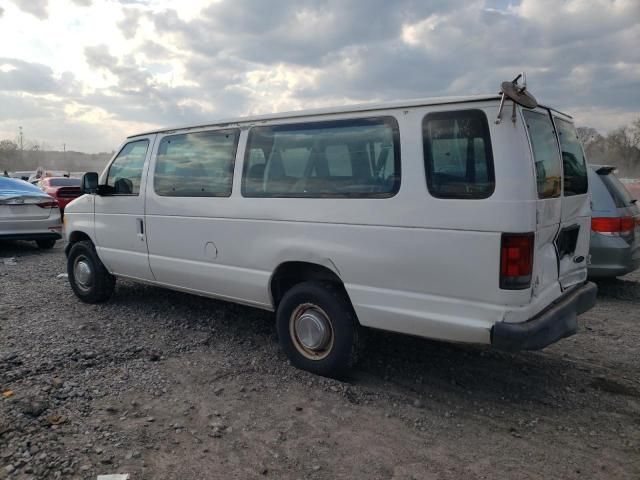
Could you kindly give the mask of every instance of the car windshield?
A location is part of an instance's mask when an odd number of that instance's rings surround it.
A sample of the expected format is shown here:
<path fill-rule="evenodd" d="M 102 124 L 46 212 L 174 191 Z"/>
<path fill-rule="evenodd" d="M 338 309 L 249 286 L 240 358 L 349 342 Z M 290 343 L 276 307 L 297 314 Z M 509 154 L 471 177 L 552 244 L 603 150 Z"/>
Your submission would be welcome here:
<path fill-rule="evenodd" d="M 62 187 L 63 186 L 80 186 L 81 180 L 77 178 L 53 178 L 48 181 L 48 182 L 50 186 Z"/>

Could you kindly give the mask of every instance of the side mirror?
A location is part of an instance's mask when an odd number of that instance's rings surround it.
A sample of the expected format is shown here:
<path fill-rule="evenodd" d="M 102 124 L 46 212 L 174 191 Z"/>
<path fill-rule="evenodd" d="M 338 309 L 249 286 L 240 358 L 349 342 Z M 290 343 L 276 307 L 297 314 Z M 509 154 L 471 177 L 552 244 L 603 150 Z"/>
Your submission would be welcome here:
<path fill-rule="evenodd" d="M 81 192 L 84 194 L 95 194 L 98 189 L 98 173 L 94 172 L 88 172 L 83 175 L 82 179 L 81 188 Z"/>

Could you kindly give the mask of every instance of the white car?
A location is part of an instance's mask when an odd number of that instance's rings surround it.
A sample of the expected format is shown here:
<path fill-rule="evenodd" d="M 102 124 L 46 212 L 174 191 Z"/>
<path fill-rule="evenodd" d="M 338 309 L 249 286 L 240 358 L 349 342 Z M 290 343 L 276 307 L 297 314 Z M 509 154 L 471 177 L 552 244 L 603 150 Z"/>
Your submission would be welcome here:
<path fill-rule="evenodd" d="M 57 201 L 37 187 L 19 179 L 0 177 L 0 240 L 34 240 L 41 249 L 51 249 L 55 244 L 57 239 L 61 238 L 62 223 L 60 210 Z"/>
<path fill-rule="evenodd" d="M 128 138 L 100 176 L 90 172 L 83 177 L 84 195 L 66 206 L 65 215 L 69 281 L 76 295 L 85 302 L 103 302 L 112 295 L 116 276 L 276 312 L 280 344 L 294 365 L 323 375 L 340 375 L 353 363 L 360 328 L 369 327 L 448 341 L 487 344 L 506 350 L 540 349 L 576 331 L 576 316 L 595 304 L 596 286 L 586 281 L 590 230 L 590 206 L 586 167 L 570 116 L 540 105 L 516 81 L 503 84 L 506 97 L 493 95 L 419 100 L 270 115 L 146 132 Z M 576 163 L 563 169 L 563 159 Z"/>

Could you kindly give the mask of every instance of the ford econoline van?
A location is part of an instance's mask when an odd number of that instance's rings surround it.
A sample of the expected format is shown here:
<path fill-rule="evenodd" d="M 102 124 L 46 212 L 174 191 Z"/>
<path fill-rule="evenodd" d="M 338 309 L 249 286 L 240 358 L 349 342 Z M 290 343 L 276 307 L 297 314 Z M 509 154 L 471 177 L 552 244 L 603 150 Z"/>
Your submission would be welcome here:
<path fill-rule="evenodd" d="M 66 206 L 64 232 L 70 285 L 81 301 L 92 303 L 108 300 L 119 277 L 276 312 L 277 331 L 283 349 L 295 366 L 323 375 L 340 375 L 355 361 L 360 329 L 367 327 L 448 341 L 486 344 L 508 351 L 540 349 L 576 332 L 576 316 L 595 304 L 596 286 L 586 281 L 590 231 L 590 197 L 585 158 L 570 117 L 549 107 L 523 102 L 508 94 L 430 99 L 257 116 L 178 128 L 160 129 L 128 137 L 101 174 L 87 173 L 83 179 L 84 195 Z"/>

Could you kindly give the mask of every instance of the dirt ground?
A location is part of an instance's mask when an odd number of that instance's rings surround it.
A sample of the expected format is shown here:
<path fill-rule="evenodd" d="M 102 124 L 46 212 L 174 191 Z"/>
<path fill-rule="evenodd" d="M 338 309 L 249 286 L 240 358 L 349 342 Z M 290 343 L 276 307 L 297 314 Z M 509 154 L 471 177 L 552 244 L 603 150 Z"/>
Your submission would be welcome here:
<path fill-rule="evenodd" d="M 640 479 L 640 274 L 600 284 L 599 305 L 579 318 L 579 333 L 541 352 L 507 354 L 476 346 L 454 345 L 372 331 L 361 363 L 345 383 L 319 377 L 291 368 L 277 344 L 273 314 L 120 280 L 111 301 L 98 307 L 79 303 L 65 279 L 56 277 L 66 269 L 61 243 L 47 253 L 26 242 L 0 243 L 0 390 L 6 398 L 0 397 L 0 478 L 95 479 L 98 474 L 131 473 L 131 479 L 229 479 L 262 478 L 293 479 Z"/>

